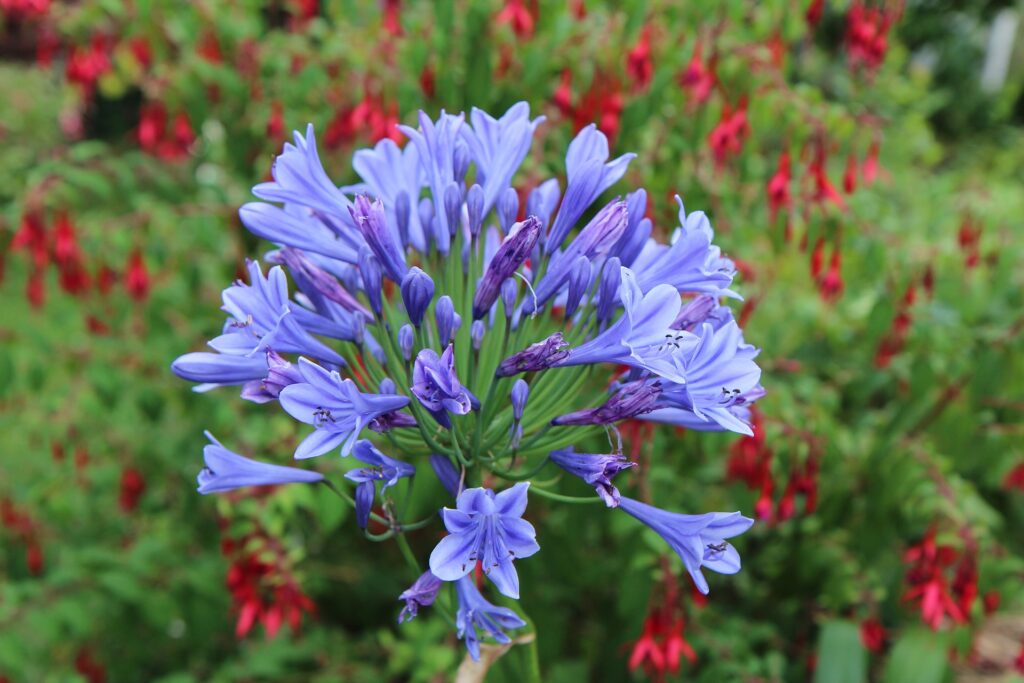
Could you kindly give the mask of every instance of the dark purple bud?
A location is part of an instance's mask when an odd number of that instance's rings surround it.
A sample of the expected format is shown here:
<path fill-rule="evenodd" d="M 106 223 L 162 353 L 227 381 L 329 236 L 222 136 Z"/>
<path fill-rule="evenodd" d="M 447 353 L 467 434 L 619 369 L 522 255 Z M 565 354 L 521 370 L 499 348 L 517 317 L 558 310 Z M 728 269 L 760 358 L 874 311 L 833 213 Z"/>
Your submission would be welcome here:
<path fill-rule="evenodd" d="M 412 327 L 408 324 L 404 324 L 399 330 L 397 335 L 399 347 L 405 361 L 411 361 L 414 346 L 414 332 Z"/>
<path fill-rule="evenodd" d="M 412 586 L 401 593 L 398 600 L 405 600 L 406 605 L 401 611 L 397 621 L 400 624 L 417 616 L 419 608 L 431 605 L 435 600 L 443 582 L 435 576 L 428 570 L 417 579 Z"/>
<path fill-rule="evenodd" d="M 472 238 L 475 240 L 481 230 L 483 219 L 483 211 L 485 195 L 481 185 L 475 184 L 468 191 L 466 198 L 469 228 Z"/>
<path fill-rule="evenodd" d="M 453 182 L 447 186 L 444 196 L 444 205 L 450 237 L 454 237 L 461 222 L 462 192 L 460 187 L 457 183 Z"/>
<path fill-rule="evenodd" d="M 529 256 L 540 234 L 540 222 L 534 217 L 530 216 L 524 221 L 514 224 L 492 259 L 477 289 L 473 304 L 473 317 L 478 320 L 487 313 L 496 300 L 503 282 L 515 272 Z"/>
<path fill-rule="evenodd" d="M 435 316 L 439 338 L 438 344 L 443 347 L 447 346 L 452 340 L 455 330 L 455 319 L 456 315 L 452 300 L 447 294 L 438 299 L 435 309 Z"/>
<path fill-rule="evenodd" d="M 355 494 L 355 506 L 358 526 L 362 529 L 367 527 L 375 494 L 375 486 L 373 481 L 365 481 L 358 484 Z"/>
<path fill-rule="evenodd" d="M 318 294 L 340 305 L 347 311 L 370 317 L 370 312 L 332 275 L 318 266 L 307 256 L 302 251 L 292 248 L 285 248 L 277 252 L 279 261 L 287 266 L 296 282 L 307 296 L 314 297 L 309 290 L 313 290 Z"/>
<path fill-rule="evenodd" d="M 414 326 L 419 327 L 434 295 L 435 288 L 432 279 L 424 271 L 417 267 L 412 267 L 406 275 L 401 284 L 400 289 L 403 301 L 408 315 Z"/>
<path fill-rule="evenodd" d="M 529 385 L 524 379 L 517 379 L 512 388 L 510 396 L 513 410 L 513 417 L 515 421 L 521 421 L 529 393 Z"/>
<path fill-rule="evenodd" d="M 718 302 L 716 296 L 702 294 L 687 302 L 680 310 L 675 320 L 671 326 L 672 329 L 691 331 L 698 325 L 708 319 L 711 314 L 718 308 Z"/>
<path fill-rule="evenodd" d="M 553 425 L 582 425 L 609 424 L 641 415 L 654 410 L 663 389 L 659 381 L 636 380 L 623 385 L 617 391 L 605 404 L 597 408 L 581 410 L 558 417 L 551 421 Z"/>
<path fill-rule="evenodd" d="M 467 145 L 460 140 L 456 142 L 453 157 L 453 175 L 456 182 L 461 184 L 466 176 L 471 160 L 471 156 Z"/>
<path fill-rule="evenodd" d="M 387 218 L 383 204 L 378 200 L 372 202 L 365 196 L 357 196 L 353 206 L 349 210 L 352 217 L 361 234 L 386 275 L 396 283 L 401 282 L 407 270 L 405 259 L 400 246 L 396 244 L 388 226 Z"/>
<path fill-rule="evenodd" d="M 570 244 L 566 252 L 574 251 L 590 258 L 595 258 L 609 253 L 625 232 L 628 222 L 628 213 L 626 201 L 614 200 L 599 211 Z"/>
<path fill-rule="evenodd" d="M 612 479 L 621 471 L 634 467 L 636 463 L 628 461 L 622 454 L 597 454 L 575 453 L 572 446 L 567 448 L 551 452 L 549 456 L 554 463 L 566 471 L 582 479 L 588 484 L 592 485 L 608 507 L 617 507 L 620 499 L 619 491 L 612 483 Z"/>
<path fill-rule="evenodd" d="M 258 403 L 265 403 L 277 398 L 283 388 L 292 384 L 305 382 L 297 367 L 271 349 L 267 351 L 266 358 L 268 369 L 267 375 L 264 379 L 251 381 L 244 384 L 241 393 L 241 398 Z"/>
<path fill-rule="evenodd" d="M 506 318 L 511 318 L 514 312 L 518 290 L 518 285 L 515 278 L 509 277 L 502 283 L 500 292 Z"/>
<path fill-rule="evenodd" d="M 590 282 L 592 270 L 590 260 L 584 256 L 577 257 L 577 259 L 570 272 L 568 283 L 567 298 L 565 309 L 565 316 L 567 320 L 575 313 L 588 289 Z"/>
<path fill-rule="evenodd" d="M 534 372 L 544 370 L 569 356 L 568 345 L 560 332 L 556 332 L 544 340 L 534 344 L 502 361 L 496 372 L 497 377 L 510 376 L 524 372 Z"/>
<path fill-rule="evenodd" d="M 518 212 L 519 204 L 518 194 L 514 188 L 508 187 L 499 196 L 497 204 L 497 212 L 502 231 L 508 234 L 512 225 L 515 221 Z"/>
<path fill-rule="evenodd" d="M 475 320 L 472 324 L 470 334 L 473 349 L 479 351 L 482 345 L 483 340 L 486 331 L 486 327 L 482 320 Z"/>
<path fill-rule="evenodd" d="M 359 260 L 359 265 L 364 291 L 375 314 L 379 316 L 382 310 L 382 295 L 383 297 L 381 265 L 370 249 L 364 247 L 360 249 Z"/>
<path fill-rule="evenodd" d="M 409 242 L 409 225 L 411 214 L 411 205 L 408 193 L 404 191 L 399 191 L 395 197 L 394 206 L 396 221 L 401 241 L 403 246 L 408 246 Z"/>
<path fill-rule="evenodd" d="M 602 273 L 602 277 L 599 287 L 598 295 L 597 318 L 598 322 L 605 322 L 612 317 L 619 298 L 619 290 L 621 286 L 621 264 L 618 257 L 613 257 L 606 260 Z"/>
<path fill-rule="evenodd" d="M 447 456 L 432 453 L 429 457 L 429 462 L 437 477 L 447 491 L 451 494 L 453 498 L 457 498 L 461 491 L 462 487 L 462 478 L 459 472 L 455 467 Z"/>

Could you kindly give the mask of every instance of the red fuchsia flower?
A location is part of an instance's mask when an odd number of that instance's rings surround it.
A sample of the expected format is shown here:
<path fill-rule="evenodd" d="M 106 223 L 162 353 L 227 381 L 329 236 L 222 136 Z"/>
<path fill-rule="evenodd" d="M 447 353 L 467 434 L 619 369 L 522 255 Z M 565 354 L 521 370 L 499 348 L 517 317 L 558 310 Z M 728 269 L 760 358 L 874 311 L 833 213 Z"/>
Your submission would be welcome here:
<path fill-rule="evenodd" d="M 38 32 L 36 40 L 36 53 L 35 57 L 37 65 L 42 68 L 49 68 L 53 63 L 53 59 L 57 54 L 61 46 L 60 39 L 56 32 L 48 25 L 43 25 Z"/>
<path fill-rule="evenodd" d="M 572 102 L 572 91 L 571 87 L 572 73 L 570 69 L 567 68 L 562 71 L 560 83 L 552 97 L 552 102 L 562 115 L 568 117 L 572 117 L 574 113 L 574 108 Z"/>
<path fill-rule="evenodd" d="M 69 52 L 65 70 L 65 76 L 68 81 L 79 86 L 84 94 L 88 97 L 92 92 L 98 79 L 112 67 L 109 56 L 110 46 L 109 40 L 101 34 L 95 34 L 92 38 L 88 47 L 84 46 L 74 46 Z"/>
<path fill-rule="evenodd" d="M 137 508 L 139 500 L 146 489 L 146 482 L 141 473 L 136 469 L 132 467 L 126 467 L 122 472 L 120 481 L 119 500 L 119 505 L 122 511 L 129 514 Z"/>
<path fill-rule="evenodd" d="M 726 462 L 726 478 L 730 481 L 743 481 L 751 491 L 763 489 L 765 481 L 771 481 L 770 469 L 774 451 L 766 444 L 762 416 L 759 409 L 755 405 L 751 409 L 750 425 L 754 436 L 744 436 L 731 445 L 729 457 Z"/>
<path fill-rule="evenodd" d="M 956 598 L 959 609 L 965 620 L 969 618 L 971 609 L 978 594 L 978 573 L 974 555 L 965 552 L 957 566 L 951 586 L 953 596 Z"/>
<path fill-rule="evenodd" d="M 628 75 L 634 79 L 634 92 L 643 91 L 649 84 L 653 75 L 653 66 L 650 41 L 651 35 L 650 25 L 645 25 L 635 46 L 627 53 L 626 70 Z"/>
<path fill-rule="evenodd" d="M 50 5 L 50 0 L 0 0 L 0 12 L 11 20 L 22 20 L 44 16 L 49 13 Z"/>
<path fill-rule="evenodd" d="M 153 102 L 142 105 L 137 130 L 137 137 L 140 147 L 146 152 L 154 152 L 165 134 L 167 122 L 167 115 L 165 107 L 159 102 Z"/>
<path fill-rule="evenodd" d="M 283 106 L 280 101 L 276 100 L 271 103 L 271 112 L 267 124 L 266 133 L 268 138 L 276 140 L 284 136 L 285 131 L 285 127 L 283 115 Z"/>
<path fill-rule="evenodd" d="M 152 52 L 150 48 L 149 43 L 145 38 L 137 37 L 128 41 L 128 47 L 137 62 L 144 68 L 148 68 L 152 63 Z"/>
<path fill-rule="evenodd" d="M 651 611 L 645 619 L 641 636 L 634 642 L 628 662 L 628 667 L 631 672 L 641 668 L 661 682 L 667 673 L 679 673 L 683 656 L 691 665 L 697 662 L 697 655 L 685 637 L 685 619 L 681 610 L 677 609 L 675 597 L 671 595 L 666 597 L 662 606 Z"/>
<path fill-rule="evenodd" d="M 791 176 L 791 162 L 788 150 L 784 150 L 780 155 L 777 170 L 767 183 L 767 193 L 770 215 L 770 222 L 775 223 L 779 211 L 783 209 L 789 211 L 792 201 L 790 190 Z"/>
<path fill-rule="evenodd" d="M 810 273 L 813 280 L 817 281 L 822 273 L 824 262 L 824 257 L 825 241 L 823 237 L 819 237 L 816 242 L 810 258 Z"/>
<path fill-rule="evenodd" d="M 875 366 L 883 369 L 889 365 L 893 357 L 903 350 L 912 322 L 912 316 L 910 310 L 916 300 L 916 287 L 912 281 L 908 286 L 902 298 L 898 304 L 890 329 L 882 339 L 877 350 L 875 358 Z"/>
<path fill-rule="evenodd" d="M 831 202 L 840 210 L 845 210 L 846 206 L 845 201 L 832 184 L 827 175 L 827 150 L 823 140 L 819 140 L 816 144 L 808 170 L 808 176 L 813 183 L 811 201 L 824 208 L 826 202 Z"/>
<path fill-rule="evenodd" d="M 965 214 L 961 222 L 958 232 L 958 243 L 963 254 L 965 254 L 965 266 L 970 269 L 978 265 L 980 258 L 980 239 L 982 227 L 971 214 Z"/>
<path fill-rule="evenodd" d="M 857 182 L 858 163 L 854 154 L 851 151 L 847 158 L 847 162 L 843 178 L 843 187 L 846 194 L 853 194 L 856 188 Z"/>
<path fill-rule="evenodd" d="M 861 640 L 865 648 L 869 651 L 877 654 L 883 650 L 887 636 L 887 633 L 879 620 L 875 617 L 871 617 L 861 622 L 860 627 L 860 634 Z"/>
<path fill-rule="evenodd" d="M 906 601 L 919 601 L 922 621 L 936 631 L 948 617 L 955 623 L 964 623 L 966 618 L 958 603 L 950 594 L 945 570 L 957 560 L 958 553 L 954 547 L 946 545 L 938 545 L 935 540 L 935 530 L 933 526 L 926 534 L 924 538 L 905 553 L 904 560 L 910 565 L 906 574 L 907 589 L 902 598 Z"/>
<path fill-rule="evenodd" d="M 419 78 L 419 83 L 421 90 L 428 99 L 435 97 L 436 87 L 436 76 L 434 71 L 429 64 L 424 66 Z"/>
<path fill-rule="evenodd" d="M 707 62 L 703 61 L 702 50 L 702 42 L 698 39 L 695 44 L 693 54 L 689 62 L 679 77 L 680 85 L 688 95 L 690 109 L 696 109 L 708 100 L 717 82 L 717 77 L 715 71 L 716 58 L 714 56 Z"/>
<path fill-rule="evenodd" d="M 858 0 L 851 5 L 847 15 L 845 42 L 847 57 L 851 68 L 863 67 L 869 71 L 877 69 L 884 60 L 888 48 L 887 34 L 894 17 L 880 7 L 868 7 Z"/>
<path fill-rule="evenodd" d="M 609 143 L 613 143 L 620 126 L 620 117 L 624 106 L 620 90 L 620 85 L 616 79 L 597 74 L 587 92 L 583 94 L 579 103 L 573 110 L 574 130 L 578 132 L 591 123 L 594 112 L 600 112 L 601 116 L 597 122 L 597 126 L 607 137 Z"/>
<path fill-rule="evenodd" d="M 719 122 L 708 135 L 708 142 L 715 160 L 716 167 L 722 167 L 730 157 L 737 156 L 742 150 L 742 146 L 749 133 L 749 125 L 747 117 L 747 99 L 745 95 L 740 100 L 735 110 L 731 110 L 729 103 L 724 103 L 722 112 Z"/>
<path fill-rule="evenodd" d="M 1024 492 L 1024 463 L 1021 463 L 1010 470 L 1005 477 L 1002 484 L 1003 488 L 1010 490 L 1016 489 Z"/>
<path fill-rule="evenodd" d="M 150 282 L 149 275 L 140 250 L 135 248 L 130 255 L 125 272 L 124 283 L 126 291 L 135 301 L 140 302 L 144 301 L 148 296 L 150 288 Z"/>
<path fill-rule="evenodd" d="M 934 272 L 932 264 L 928 264 L 922 276 L 921 284 L 926 296 L 930 299 L 934 296 Z"/>
<path fill-rule="evenodd" d="M 117 273 L 106 264 L 102 264 L 98 269 L 95 276 L 96 288 L 103 297 L 109 294 L 117 280 Z"/>
<path fill-rule="evenodd" d="M 216 34 L 210 31 L 205 31 L 201 37 L 196 47 L 196 54 L 204 60 L 214 64 L 218 64 L 223 62 L 223 55 L 219 40 Z"/>
<path fill-rule="evenodd" d="M 986 616 L 990 615 L 997 611 L 1000 605 L 1001 599 L 1001 595 L 997 590 L 993 590 L 986 593 L 983 597 L 983 608 Z"/>
<path fill-rule="evenodd" d="M 811 0 L 805 13 L 805 19 L 809 29 L 813 30 L 820 22 L 822 18 L 825 4 L 824 0 Z"/>
<path fill-rule="evenodd" d="M 531 12 L 526 6 L 524 0 L 507 0 L 504 6 L 496 15 L 495 20 L 498 25 L 509 24 L 518 38 L 525 39 L 532 36 L 534 29 L 534 18 Z"/>
<path fill-rule="evenodd" d="M 62 211 L 57 213 L 53 231 L 53 253 L 56 263 L 61 266 L 80 260 L 80 253 L 73 225 L 66 212 Z"/>
<path fill-rule="evenodd" d="M 844 284 L 841 273 L 841 252 L 837 245 L 832 254 L 829 267 L 819 282 L 819 293 L 823 300 L 829 303 L 834 302 L 840 298 L 844 288 Z"/>
<path fill-rule="evenodd" d="M 45 303 L 45 274 L 43 270 L 36 268 L 31 273 L 26 284 L 26 298 L 32 307 L 37 308 L 41 308 Z"/>
<path fill-rule="evenodd" d="M 75 668 L 76 672 L 86 679 L 87 683 L 104 683 L 107 679 L 107 675 L 105 667 L 94 659 L 92 652 L 89 648 L 82 648 L 78 653 L 75 660 Z"/>
<path fill-rule="evenodd" d="M 795 498 L 796 492 L 795 477 L 791 474 L 782 496 L 777 503 L 775 514 L 778 521 L 785 521 L 793 517 L 795 510 Z"/>
<path fill-rule="evenodd" d="M 880 169 L 878 158 L 880 149 L 879 142 L 875 139 L 871 144 L 867 153 L 862 163 L 861 174 L 865 186 L 871 186 L 877 179 L 879 175 Z"/>
<path fill-rule="evenodd" d="M 293 13 L 296 19 L 301 23 L 307 22 L 317 16 L 319 12 L 319 0 L 292 0 L 291 4 L 293 8 Z"/>
<path fill-rule="evenodd" d="M 384 0 L 383 5 L 383 13 L 382 26 L 387 33 L 394 37 L 402 36 L 403 32 L 401 25 L 401 0 Z"/>
<path fill-rule="evenodd" d="M 1020 650 L 1013 663 L 1016 671 L 1019 673 L 1024 674 L 1024 641 L 1022 641 Z"/>
<path fill-rule="evenodd" d="M 38 212 L 29 211 L 22 215 L 21 223 L 11 242 L 10 247 L 13 252 L 25 248 L 30 254 L 35 269 L 45 268 L 49 260 L 48 238 L 42 217 Z"/>

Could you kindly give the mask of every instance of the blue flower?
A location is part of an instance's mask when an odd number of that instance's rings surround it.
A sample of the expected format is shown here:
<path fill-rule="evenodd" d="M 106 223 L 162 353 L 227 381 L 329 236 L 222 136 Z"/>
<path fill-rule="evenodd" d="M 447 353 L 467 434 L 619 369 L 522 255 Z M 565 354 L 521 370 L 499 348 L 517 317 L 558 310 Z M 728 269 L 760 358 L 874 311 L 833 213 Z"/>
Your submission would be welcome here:
<path fill-rule="evenodd" d="M 379 491 L 382 498 L 387 489 L 397 484 L 399 478 L 410 477 L 415 474 L 415 467 L 384 455 L 367 440 L 359 440 L 355 445 L 352 452 L 355 458 L 371 466 L 352 470 L 345 474 L 346 478 L 357 483 L 356 511 L 358 524 L 362 528 L 366 527 L 370 514 L 376 482 L 383 482 Z M 362 496 L 358 495 L 358 491 L 362 491 Z"/>
<path fill-rule="evenodd" d="M 596 408 L 581 410 L 557 417 L 551 421 L 553 425 L 583 425 L 608 424 L 645 415 L 657 408 L 663 391 L 661 381 L 634 380 L 618 387 L 607 402 Z"/>
<path fill-rule="evenodd" d="M 295 130 L 294 135 L 295 144 L 285 143 L 281 154 L 276 157 L 272 169 L 273 181 L 259 184 L 253 188 L 253 193 L 264 200 L 306 206 L 321 214 L 337 217 L 351 225 L 351 219 L 348 212 L 351 202 L 328 177 L 319 158 L 312 124 L 308 124 L 305 137 Z"/>
<path fill-rule="evenodd" d="M 680 557 L 701 593 L 708 594 L 709 586 L 701 571 L 701 566 L 723 574 L 736 574 L 741 568 L 740 557 L 736 549 L 724 540 L 742 534 L 752 526 L 754 520 L 743 516 L 739 512 L 727 513 L 713 512 L 700 515 L 692 515 L 669 512 L 623 496 L 618 507 L 648 526 L 660 535 Z"/>
<path fill-rule="evenodd" d="M 275 265 L 265 277 L 257 261 L 249 261 L 248 266 L 251 284 L 239 282 L 223 291 L 223 310 L 232 317 L 226 322 L 223 333 L 209 342 L 211 347 L 223 354 L 251 356 L 262 353 L 271 348 L 279 352 L 302 353 L 335 364 L 344 364 L 343 358 L 335 351 L 313 337 L 299 320 L 301 308 L 288 301 L 287 283 L 283 268 Z M 318 317 L 311 312 L 305 311 L 305 317 Z"/>
<path fill-rule="evenodd" d="M 352 169 L 364 180 L 359 185 L 342 188 L 346 192 L 369 193 L 382 201 L 388 213 L 389 223 L 394 226 L 394 235 L 420 252 L 426 252 L 427 243 L 418 213 L 411 202 L 419 197 L 423 177 L 417 145 L 410 144 L 401 149 L 392 139 L 384 138 L 372 149 L 359 150 L 353 155 Z M 404 220 L 407 238 L 402 238 L 401 224 Z"/>
<path fill-rule="evenodd" d="M 399 600 L 404 600 L 406 604 L 399 614 L 398 623 L 400 624 L 417 616 L 419 608 L 433 604 L 443 582 L 427 570 L 407 589 L 399 595 Z"/>
<path fill-rule="evenodd" d="M 255 235 L 276 244 L 299 249 L 349 263 L 356 263 L 361 239 L 356 240 L 358 233 L 351 234 L 344 233 L 344 238 L 329 228 L 306 209 L 299 207 L 285 209 L 263 202 L 251 202 L 242 206 L 239 212 L 239 218 L 249 231 Z"/>
<path fill-rule="evenodd" d="M 479 661 L 480 655 L 478 628 L 500 644 L 509 644 L 511 640 L 503 629 L 523 628 L 527 623 L 509 608 L 496 606 L 488 602 L 481 594 L 471 578 L 463 577 L 456 582 L 456 592 L 459 604 L 456 616 L 457 636 L 464 641 L 470 655 L 474 661 Z"/>
<path fill-rule="evenodd" d="M 529 120 L 529 105 L 523 101 L 510 107 L 500 119 L 496 119 L 480 109 L 473 108 L 470 115 L 471 126 L 463 127 L 461 132 L 477 168 L 478 180 L 482 185 L 484 193 L 483 215 L 487 214 L 495 205 L 501 192 L 510 186 L 513 175 L 529 152 L 534 132 L 538 125 L 546 119 L 542 116 Z"/>
<path fill-rule="evenodd" d="M 301 383 L 303 379 L 296 366 L 272 350 L 268 350 L 266 360 L 268 368 L 266 376 L 262 379 L 248 382 L 242 387 L 241 397 L 256 403 L 266 403 L 277 399 L 282 389 L 292 384 Z"/>
<path fill-rule="evenodd" d="M 173 362 L 170 368 L 174 373 L 185 380 L 203 383 L 193 389 L 200 392 L 224 385 L 242 384 L 264 378 L 268 371 L 267 361 L 265 355 L 249 356 L 230 355 L 206 352 L 194 352 L 182 355 Z"/>
<path fill-rule="evenodd" d="M 714 234 L 706 215 L 699 211 L 686 215 L 681 198 L 677 194 L 676 199 L 679 204 L 679 218 L 681 226 L 673 234 L 670 247 L 649 242 L 631 266 L 638 275 L 638 283 L 645 292 L 658 285 L 669 284 L 681 292 L 701 292 L 736 298 L 742 298 L 727 288 L 732 284 L 735 270 L 733 262 L 721 256 L 720 249 L 712 244 Z"/>
<path fill-rule="evenodd" d="M 453 346 L 449 344 L 440 357 L 431 349 L 422 349 L 417 355 L 413 369 L 413 383 L 411 391 L 424 407 L 434 415 L 443 426 L 450 427 L 449 412 L 459 415 L 464 415 L 470 412 L 476 400 L 470 392 L 462 386 L 455 372 Z"/>
<path fill-rule="evenodd" d="M 384 207 L 380 200 L 371 203 L 365 196 L 358 196 L 355 201 L 355 205 L 351 210 L 351 215 L 368 246 L 381 265 L 385 274 L 394 282 L 400 284 L 408 270 L 400 244 L 390 231 Z"/>
<path fill-rule="evenodd" d="M 399 129 L 409 138 L 418 151 L 419 159 L 427 184 L 431 189 L 434 207 L 434 222 L 437 226 L 433 232 L 435 245 L 442 254 L 447 254 L 450 249 L 450 238 L 451 232 L 446 213 L 443 209 L 445 192 L 449 185 L 455 181 L 454 156 L 460 129 L 464 123 L 464 115 L 455 116 L 449 115 L 442 111 L 437 123 L 433 121 L 422 111 L 419 116 L 420 130 L 400 124 Z"/>
<path fill-rule="evenodd" d="M 540 548 L 535 539 L 536 533 L 533 526 L 521 518 L 526 509 L 528 482 L 519 483 L 496 495 L 491 489 L 473 488 L 464 490 L 457 499 L 456 509 L 443 508 L 443 520 L 450 534 L 439 542 L 430 556 L 430 570 L 443 581 L 454 581 L 468 574 L 480 561 L 483 570 L 502 594 L 515 599 L 519 598 L 519 579 L 512 561 L 534 555 Z"/>
<path fill-rule="evenodd" d="M 622 454 L 597 454 L 575 453 L 574 448 L 570 447 L 554 451 L 548 456 L 555 464 L 593 486 L 598 494 L 605 502 L 608 507 L 618 507 L 620 500 L 620 494 L 617 488 L 612 484 L 612 480 L 619 472 L 636 466 L 637 463 L 628 461 Z"/>
<path fill-rule="evenodd" d="M 597 197 L 622 177 L 635 154 L 630 153 L 608 162 L 609 150 L 606 136 L 591 123 L 579 132 L 569 146 L 566 158 L 567 186 L 562 202 L 545 244 L 545 250 L 550 253 L 561 247 L 563 241 L 579 219 Z"/>
<path fill-rule="evenodd" d="M 428 459 L 433 470 L 439 481 L 445 489 L 450 493 L 453 498 L 457 498 L 463 489 L 463 485 L 462 476 L 452 463 L 450 458 L 446 456 L 438 454 L 431 454 Z"/>
<path fill-rule="evenodd" d="M 305 383 L 288 385 L 280 392 L 279 400 L 283 409 L 294 418 L 304 423 L 313 425 L 317 428 L 300 444 L 295 453 L 297 459 L 316 457 L 342 445 L 342 456 L 350 454 L 361 431 L 374 419 L 386 413 L 403 408 L 409 401 L 408 397 L 393 395 L 365 394 L 358 391 L 354 382 L 349 379 L 342 379 L 337 371 L 329 371 L 301 357 L 298 366 Z"/>
<path fill-rule="evenodd" d="M 509 376 L 523 372 L 535 372 L 554 366 L 568 358 L 570 352 L 565 349 L 568 345 L 559 331 L 545 339 L 531 345 L 525 349 L 514 354 L 501 362 L 496 372 L 498 377 Z"/>
<path fill-rule="evenodd" d="M 524 221 L 515 224 L 490 261 L 476 291 L 473 302 L 473 319 L 482 318 L 491 308 L 496 300 L 503 284 L 523 263 L 530 255 L 539 238 L 541 231 L 540 221 L 531 215 Z"/>
<path fill-rule="evenodd" d="M 553 366 L 566 366 L 604 362 L 626 365 L 647 371 L 679 383 L 685 383 L 681 353 L 697 344 L 695 336 L 689 333 L 671 329 L 681 306 L 680 294 L 670 285 L 658 285 L 645 294 L 641 292 L 635 276 L 630 269 L 623 267 L 621 271 L 622 281 L 620 291 L 624 314 L 610 327 L 582 345 L 569 350 L 568 355 Z"/>
<path fill-rule="evenodd" d="M 204 432 L 211 443 L 204 447 L 204 459 L 206 467 L 198 475 L 198 493 L 205 494 L 228 491 L 243 487 L 295 483 L 315 483 L 323 480 L 324 476 L 316 472 L 259 462 L 230 451 L 219 443 L 209 432 Z"/>

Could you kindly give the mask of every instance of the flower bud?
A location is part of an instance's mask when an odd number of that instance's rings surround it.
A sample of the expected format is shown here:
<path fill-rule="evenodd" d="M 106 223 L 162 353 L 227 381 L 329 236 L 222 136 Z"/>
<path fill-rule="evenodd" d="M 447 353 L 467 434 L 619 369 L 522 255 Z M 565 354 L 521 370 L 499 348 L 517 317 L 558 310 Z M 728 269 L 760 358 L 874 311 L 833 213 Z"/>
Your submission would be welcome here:
<path fill-rule="evenodd" d="M 419 202 L 417 207 L 418 215 L 428 250 L 431 241 L 434 240 L 434 231 L 433 227 L 434 215 L 434 206 L 430 199 L 423 197 Z"/>
<path fill-rule="evenodd" d="M 698 325 L 706 320 L 718 306 L 717 298 L 710 295 L 702 294 L 687 302 L 680 310 L 676 318 L 670 328 L 674 329 L 691 331 Z"/>
<path fill-rule="evenodd" d="M 529 385 L 524 379 L 517 379 L 513 386 L 510 396 L 513 409 L 513 418 L 517 421 L 521 421 L 529 393 Z"/>
<path fill-rule="evenodd" d="M 486 332 L 486 327 L 482 320 L 476 320 L 472 323 L 470 335 L 473 349 L 479 352 Z"/>
<path fill-rule="evenodd" d="M 454 237 L 461 222 L 462 192 L 459 185 L 453 181 L 447 186 L 444 196 L 444 205 L 449 233 L 449 237 Z"/>
<path fill-rule="evenodd" d="M 417 267 L 412 267 L 402 281 L 400 288 L 403 301 L 408 315 L 414 326 L 419 327 L 434 295 L 435 288 L 432 279 L 423 271 Z"/>
<path fill-rule="evenodd" d="M 436 454 L 432 454 L 428 458 L 431 466 L 439 480 L 445 488 L 453 497 L 457 497 L 461 491 L 461 477 L 459 472 L 447 456 Z"/>
<path fill-rule="evenodd" d="M 447 294 L 438 299 L 435 309 L 435 316 L 439 338 L 438 342 L 440 346 L 445 347 L 451 342 L 454 334 L 456 314 L 452 300 Z"/>
<path fill-rule="evenodd" d="M 590 283 L 591 274 L 592 270 L 590 261 L 584 256 L 577 257 L 577 259 L 570 272 L 565 311 L 565 316 L 567 320 L 575 313 L 587 291 Z"/>
<path fill-rule="evenodd" d="M 399 235 L 403 246 L 409 246 L 409 227 L 411 207 L 409 196 L 407 192 L 403 191 L 399 191 L 394 200 L 394 207 Z"/>
<path fill-rule="evenodd" d="M 401 281 L 407 270 L 404 255 L 399 245 L 395 244 L 387 219 L 383 204 L 378 200 L 371 203 L 367 197 L 361 195 L 356 197 L 354 205 L 349 211 L 357 227 L 385 274 L 396 283 Z"/>
<path fill-rule="evenodd" d="M 478 287 L 473 303 L 473 318 L 478 319 L 487 313 L 497 298 L 503 282 L 514 273 L 530 254 L 540 234 L 540 222 L 532 216 L 523 221 L 514 225 L 492 259 Z"/>
<path fill-rule="evenodd" d="M 495 374 L 500 377 L 510 376 L 524 372 L 533 372 L 543 370 L 566 358 L 569 354 L 566 343 L 562 334 L 557 332 L 547 338 L 530 346 L 525 349 L 514 354 L 500 363 Z"/>
<path fill-rule="evenodd" d="M 497 206 L 497 212 L 502 229 L 507 235 L 517 216 L 519 205 L 518 194 L 514 188 L 509 187 L 504 190 L 498 199 Z"/>
<path fill-rule="evenodd" d="M 620 258 L 612 257 L 605 262 L 601 282 L 599 286 L 597 316 L 598 323 L 605 322 L 611 318 L 617 303 L 621 284 L 621 269 Z"/>
<path fill-rule="evenodd" d="M 380 264 L 369 248 L 364 247 L 359 250 L 359 267 L 362 278 L 364 291 L 369 301 L 371 308 L 378 317 L 382 310 L 382 274 Z"/>
<path fill-rule="evenodd" d="M 466 197 L 469 227 L 472 238 L 476 239 L 481 229 L 483 220 L 484 192 L 480 185 L 474 184 L 469 190 Z"/>
<path fill-rule="evenodd" d="M 514 312 L 518 290 L 518 285 L 514 277 L 509 277 L 502 283 L 500 292 L 506 318 L 511 318 Z"/>
<path fill-rule="evenodd" d="M 405 324 L 399 330 L 398 335 L 398 344 L 403 357 L 405 361 L 411 361 L 414 344 L 414 332 L 412 326 Z"/>
<path fill-rule="evenodd" d="M 390 377 L 386 377 L 380 381 L 378 393 L 392 395 L 397 393 L 395 382 Z"/>
<path fill-rule="evenodd" d="M 471 156 L 467 145 L 460 140 L 456 143 L 453 156 L 453 173 L 455 181 L 461 184 L 466 176 L 471 160 Z"/>

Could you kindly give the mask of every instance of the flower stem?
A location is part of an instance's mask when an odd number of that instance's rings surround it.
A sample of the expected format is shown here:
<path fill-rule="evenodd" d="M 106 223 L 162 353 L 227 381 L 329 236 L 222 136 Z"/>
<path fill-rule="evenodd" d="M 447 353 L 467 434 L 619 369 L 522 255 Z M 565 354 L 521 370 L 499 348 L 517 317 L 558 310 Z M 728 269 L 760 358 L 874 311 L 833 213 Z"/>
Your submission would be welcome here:
<path fill-rule="evenodd" d="M 599 498 L 568 496 L 548 491 L 533 485 L 530 489 L 530 493 L 535 493 L 543 497 L 561 502 L 576 504 L 603 504 L 603 501 Z"/>

